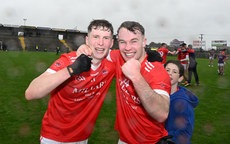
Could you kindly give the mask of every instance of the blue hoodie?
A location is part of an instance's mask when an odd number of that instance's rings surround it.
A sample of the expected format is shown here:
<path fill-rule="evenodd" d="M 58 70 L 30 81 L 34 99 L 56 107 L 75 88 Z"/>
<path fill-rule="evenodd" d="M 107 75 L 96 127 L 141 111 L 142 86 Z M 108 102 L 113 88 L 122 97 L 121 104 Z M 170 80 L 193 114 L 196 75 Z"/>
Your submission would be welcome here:
<path fill-rule="evenodd" d="M 197 96 L 187 89 L 183 87 L 178 86 L 179 88 L 179 90 L 174 93 L 175 94 L 170 95 L 170 109 L 168 117 L 166 121 L 165 122 L 165 127 L 168 132 L 168 135 L 172 135 L 173 136 L 172 140 L 178 144 L 189 144 L 191 143 L 191 139 L 194 126 L 194 108 L 198 105 L 199 101 L 197 97 Z"/>

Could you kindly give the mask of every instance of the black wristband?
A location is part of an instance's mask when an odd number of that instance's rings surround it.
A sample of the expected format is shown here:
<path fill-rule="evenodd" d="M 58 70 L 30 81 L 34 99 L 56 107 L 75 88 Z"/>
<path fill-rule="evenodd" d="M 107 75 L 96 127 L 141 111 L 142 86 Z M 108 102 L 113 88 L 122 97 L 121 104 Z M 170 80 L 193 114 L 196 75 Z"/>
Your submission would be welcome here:
<path fill-rule="evenodd" d="M 67 69 L 71 77 L 72 76 L 74 75 L 73 69 L 69 66 L 67 66 Z"/>

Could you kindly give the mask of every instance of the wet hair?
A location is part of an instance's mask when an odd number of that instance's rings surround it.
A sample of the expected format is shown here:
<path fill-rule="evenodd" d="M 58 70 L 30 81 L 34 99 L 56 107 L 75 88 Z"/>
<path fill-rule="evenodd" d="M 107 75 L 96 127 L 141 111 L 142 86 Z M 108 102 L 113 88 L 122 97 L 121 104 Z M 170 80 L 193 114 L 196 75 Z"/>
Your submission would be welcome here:
<path fill-rule="evenodd" d="M 188 48 L 192 49 L 192 45 L 190 44 L 189 43 Z"/>
<path fill-rule="evenodd" d="M 179 45 L 183 47 L 188 44 L 185 43 L 182 43 L 183 44 Z"/>
<path fill-rule="evenodd" d="M 107 31 L 111 31 L 111 35 L 113 35 L 113 31 L 114 32 L 112 24 L 108 21 L 103 19 L 97 19 L 99 20 L 95 20 L 91 21 L 89 26 L 88 27 L 88 33 L 90 33 L 93 29 L 97 29 L 98 28 L 103 27 L 103 29 Z"/>
<path fill-rule="evenodd" d="M 180 77 L 184 75 L 184 68 L 182 64 L 181 65 L 180 61 L 176 60 L 168 60 L 164 65 L 165 68 L 169 63 L 175 64 L 178 68 L 179 70 L 179 75 Z"/>
<path fill-rule="evenodd" d="M 166 43 L 162 43 L 161 46 L 168 45 Z"/>
<path fill-rule="evenodd" d="M 126 21 L 124 22 L 120 25 L 120 26 L 117 31 L 117 35 L 118 34 L 120 29 L 122 28 L 126 28 L 127 29 L 135 34 L 136 34 L 136 31 L 142 32 L 141 33 L 144 37 L 145 33 L 145 30 L 143 26 L 139 23 L 134 21 Z"/>

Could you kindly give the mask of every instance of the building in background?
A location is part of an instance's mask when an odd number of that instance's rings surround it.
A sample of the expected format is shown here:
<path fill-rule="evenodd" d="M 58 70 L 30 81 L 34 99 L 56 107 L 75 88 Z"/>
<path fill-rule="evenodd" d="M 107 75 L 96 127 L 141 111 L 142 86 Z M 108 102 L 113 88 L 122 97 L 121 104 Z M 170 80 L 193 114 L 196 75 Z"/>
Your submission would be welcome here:
<path fill-rule="evenodd" d="M 66 52 L 72 50 L 76 50 L 81 44 L 85 43 L 85 37 L 87 34 L 86 32 L 82 32 L 77 30 L 65 29 L 53 28 L 43 27 L 27 26 L 23 25 L 21 26 L 15 25 L 1 24 L 0 27 L 0 35 L 1 47 L 2 47 L 4 43 L 6 45 L 8 50 L 11 51 L 35 51 L 35 47 L 38 46 L 40 51 L 56 52 L 56 47 L 60 47 L 61 52 Z"/>
<path fill-rule="evenodd" d="M 206 41 L 194 40 L 192 46 L 193 44 L 193 49 L 201 49 L 206 50 Z"/>
<path fill-rule="evenodd" d="M 212 48 L 218 50 L 223 49 L 227 49 L 227 40 L 215 40 L 211 41 L 211 44 Z"/>

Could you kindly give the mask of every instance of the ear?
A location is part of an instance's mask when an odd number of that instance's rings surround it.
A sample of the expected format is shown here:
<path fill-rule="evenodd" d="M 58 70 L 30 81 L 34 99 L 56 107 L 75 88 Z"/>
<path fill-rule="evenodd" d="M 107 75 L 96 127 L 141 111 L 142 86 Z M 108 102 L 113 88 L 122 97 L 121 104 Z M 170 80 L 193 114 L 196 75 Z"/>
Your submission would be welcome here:
<path fill-rule="evenodd" d="M 86 45 L 89 45 L 88 40 L 88 36 L 86 36 L 85 39 Z"/>
<path fill-rule="evenodd" d="M 145 37 L 143 40 L 143 48 L 145 48 L 147 41 L 147 39 Z"/>
<path fill-rule="evenodd" d="M 110 50 L 112 48 L 114 41 L 114 39 L 112 39 L 112 42 L 110 46 Z"/>
<path fill-rule="evenodd" d="M 184 78 L 184 76 L 181 76 L 178 80 L 179 84 Z"/>

